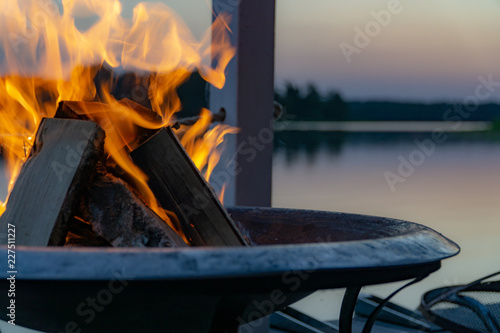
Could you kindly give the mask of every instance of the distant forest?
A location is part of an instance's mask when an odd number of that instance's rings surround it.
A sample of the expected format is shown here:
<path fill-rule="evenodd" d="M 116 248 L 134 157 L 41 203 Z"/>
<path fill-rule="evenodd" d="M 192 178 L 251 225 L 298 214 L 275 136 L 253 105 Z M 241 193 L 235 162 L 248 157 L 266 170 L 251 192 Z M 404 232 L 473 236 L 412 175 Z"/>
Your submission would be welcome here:
<path fill-rule="evenodd" d="M 333 91 L 325 95 L 320 94 L 315 86 L 308 85 L 305 92 L 293 85 L 288 83 L 282 93 L 275 91 L 275 100 L 284 106 L 287 118 L 287 120 L 298 121 L 340 121 L 349 120 L 351 112 L 349 105 L 343 100 L 339 93 Z"/>
<path fill-rule="evenodd" d="M 313 85 L 309 85 L 300 88 L 288 82 L 283 89 L 276 89 L 275 100 L 284 106 L 286 114 L 286 120 L 291 121 L 432 121 L 455 120 L 449 117 L 460 117 L 460 120 L 469 121 L 494 121 L 500 124 L 500 104 L 482 104 L 467 118 L 453 111 L 457 104 L 449 103 L 413 103 L 382 101 L 352 102 L 345 101 L 339 92 L 333 91 L 323 94 Z M 206 82 L 195 72 L 189 80 L 180 87 L 178 91 L 183 107 L 180 116 L 189 116 L 198 114 L 201 107 L 208 107 L 206 86 Z M 457 105 L 463 109 L 463 105 Z"/>
<path fill-rule="evenodd" d="M 463 105 L 450 103 L 435 103 L 431 104 L 379 101 L 357 102 L 345 102 L 338 92 L 333 91 L 322 95 L 314 85 L 309 85 L 304 89 L 298 88 L 289 82 L 284 89 L 275 91 L 275 100 L 286 108 L 287 120 L 296 121 L 435 121 L 452 120 L 451 117 L 459 117 L 465 121 L 500 121 L 500 104 L 481 104 L 475 111 L 463 113 L 469 116 L 460 115 L 454 110 L 458 107 L 464 110 Z"/>

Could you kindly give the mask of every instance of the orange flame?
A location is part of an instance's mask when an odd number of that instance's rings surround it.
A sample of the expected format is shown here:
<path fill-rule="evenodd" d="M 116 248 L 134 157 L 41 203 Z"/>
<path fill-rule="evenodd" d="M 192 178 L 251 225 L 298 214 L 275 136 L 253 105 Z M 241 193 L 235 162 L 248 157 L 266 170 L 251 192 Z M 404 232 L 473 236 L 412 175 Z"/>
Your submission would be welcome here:
<path fill-rule="evenodd" d="M 212 119 L 212 115 L 209 110 L 203 109 L 200 115 L 200 119 L 192 126 L 186 130 L 181 140 L 182 144 L 198 169 L 203 172 L 203 176 L 208 182 L 213 171 L 220 159 L 222 149 L 221 148 L 225 135 L 238 133 L 238 129 L 230 126 L 221 124 L 217 125 L 211 129 L 209 129 Z M 223 202 L 225 188 L 223 187 L 219 196 L 220 201 Z"/>
<path fill-rule="evenodd" d="M 2 5 L 0 16 L 0 31 L 4 32 L 0 38 L 0 141 L 10 178 L 10 191 L 33 142 L 33 137 L 42 118 L 54 116 L 58 103 L 62 101 L 95 101 L 98 92 L 94 83 L 94 78 L 101 65 L 105 63 L 115 68 L 119 67 L 128 71 L 150 72 L 148 96 L 154 112 L 160 116 L 161 121 L 152 121 L 129 106 L 119 102 L 106 90 L 99 92 L 100 101 L 108 104 L 106 108 L 82 104 L 78 106 L 92 119 L 99 123 L 106 132 L 105 149 L 109 156 L 132 178 L 142 197 L 166 222 L 170 223 L 166 213 L 160 208 L 147 184 L 147 176 L 133 164 L 125 149 L 133 140 L 137 126 L 145 128 L 159 128 L 169 123 L 174 113 L 183 108 L 175 90 L 190 76 L 192 71 L 198 70 L 203 78 L 220 89 L 225 83 L 224 70 L 236 52 L 229 42 L 227 26 L 228 16 L 220 15 L 201 40 L 196 40 L 181 19 L 166 5 L 159 3 L 140 3 L 134 8 L 132 20 L 121 17 L 122 6 L 119 0 L 63 0 L 63 9 L 53 1 L 25 0 L 0 0 Z M 183 142 L 200 170 L 205 170 L 205 176 L 208 180 L 218 157 L 215 147 L 220 147 L 224 134 L 236 132 L 227 126 L 219 125 L 203 134 L 208 128 L 209 110 L 203 110 L 201 120 L 184 134 Z M 75 18 L 82 17 L 92 17 L 93 23 L 86 30 L 78 29 Z M 6 204 L 0 201 L 0 216 Z"/>

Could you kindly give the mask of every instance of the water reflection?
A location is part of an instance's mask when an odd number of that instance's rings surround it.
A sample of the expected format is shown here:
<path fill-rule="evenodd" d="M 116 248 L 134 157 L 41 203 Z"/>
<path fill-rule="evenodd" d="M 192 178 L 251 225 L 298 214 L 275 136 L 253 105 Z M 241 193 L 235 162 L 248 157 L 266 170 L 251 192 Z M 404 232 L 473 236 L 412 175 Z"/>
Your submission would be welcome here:
<path fill-rule="evenodd" d="M 274 148 L 275 153 L 280 153 L 284 154 L 287 164 L 292 164 L 296 160 L 300 153 L 305 152 L 307 159 L 311 164 L 316 160 L 318 153 L 324 149 L 331 155 L 340 155 L 344 141 L 346 136 L 346 132 L 301 132 L 289 131 L 287 132 L 279 132 L 275 133 Z"/>
<path fill-rule="evenodd" d="M 422 294 L 428 290 L 452 283 L 465 283 L 500 269 L 498 260 L 500 227 L 499 219 L 500 195 L 500 132 L 488 132 L 446 133 L 446 141 L 436 145 L 435 150 L 402 182 L 397 183 L 393 192 L 383 174 L 388 171 L 397 174 L 401 156 L 406 159 L 418 148 L 415 141 L 432 138 L 431 133 L 333 133 L 281 132 L 276 134 L 275 152 L 273 164 L 273 206 L 281 207 L 348 212 L 397 218 L 427 225 L 455 241 L 461 246 L 462 251 L 457 257 L 443 261 L 443 268 L 422 282 L 404 291 L 395 298 L 396 302 L 412 308 L 416 307 Z M 368 288 L 365 292 L 386 296 L 396 289 L 398 285 L 389 284 Z M 322 296 L 310 302 L 311 313 L 320 313 L 324 299 L 337 296 Z"/>
<path fill-rule="evenodd" d="M 362 146 L 367 148 L 374 147 L 385 149 L 391 149 L 397 146 L 403 146 L 414 145 L 416 141 L 420 141 L 432 138 L 432 132 L 373 132 L 369 133 L 365 132 L 322 132 L 290 131 L 275 132 L 274 149 L 275 155 L 283 155 L 287 164 L 292 165 L 301 155 L 305 155 L 309 163 L 314 163 L 321 154 L 327 154 L 332 157 L 341 155 L 346 145 Z M 500 143 L 500 133 L 491 131 L 483 132 L 445 133 L 445 141 L 439 146 L 463 144 L 484 144 L 484 145 Z"/>

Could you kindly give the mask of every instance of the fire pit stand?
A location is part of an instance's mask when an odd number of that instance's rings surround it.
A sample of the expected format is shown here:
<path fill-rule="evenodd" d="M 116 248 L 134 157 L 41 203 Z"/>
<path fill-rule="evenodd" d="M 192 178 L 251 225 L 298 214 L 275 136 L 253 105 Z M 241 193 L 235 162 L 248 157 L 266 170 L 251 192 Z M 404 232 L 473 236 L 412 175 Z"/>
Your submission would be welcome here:
<path fill-rule="evenodd" d="M 251 247 L 218 247 L 175 249 L 146 249 L 130 248 L 122 249 L 49 247 L 45 248 L 16 247 L 16 324 L 48 332 L 184 332 L 236 332 L 238 325 L 253 321 L 287 306 L 317 290 L 344 287 L 348 288 L 342 311 L 341 332 L 350 332 L 350 323 L 357 294 L 362 286 L 423 277 L 440 268 L 440 261 L 457 254 L 459 249 L 456 244 L 431 229 L 421 225 L 394 219 L 332 212 L 263 208 L 239 208 L 228 209 L 241 230 L 256 244 Z M 4 294 L 8 289 L 6 260 L 1 263 L 0 292 Z M 8 306 L 6 297 L 0 297 L 0 307 L 4 309 Z M 1 311 L 0 318 L 7 321 L 6 312 Z"/>

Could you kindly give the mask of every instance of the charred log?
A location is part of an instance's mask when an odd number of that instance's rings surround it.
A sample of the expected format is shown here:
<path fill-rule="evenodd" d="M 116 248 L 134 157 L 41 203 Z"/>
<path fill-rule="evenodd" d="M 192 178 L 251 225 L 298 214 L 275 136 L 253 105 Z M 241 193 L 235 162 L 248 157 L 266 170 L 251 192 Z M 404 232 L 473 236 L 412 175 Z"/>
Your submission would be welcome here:
<path fill-rule="evenodd" d="M 145 205 L 143 201 L 136 196 L 131 189 L 124 181 L 109 174 L 99 174 L 91 184 L 83 213 L 83 218 L 91 223 L 93 231 L 115 247 L 183 247 L 188 246 L 177 233 L 164 222 L 161 218 Z"/>

